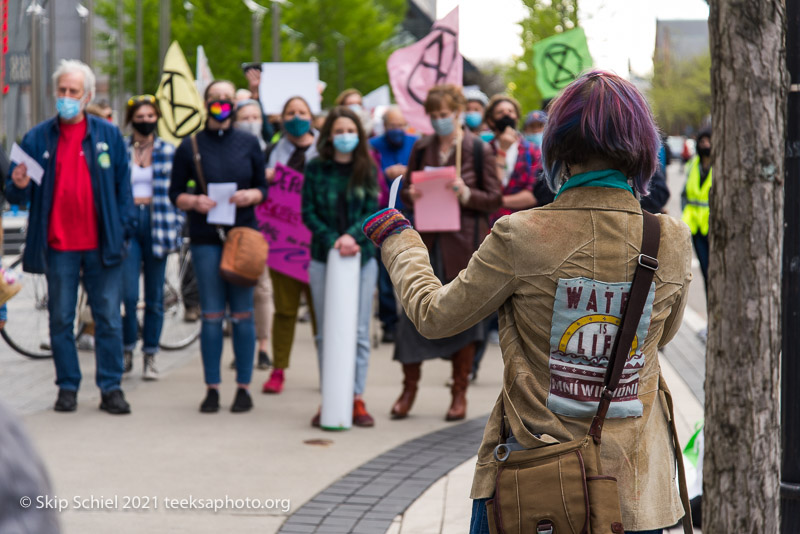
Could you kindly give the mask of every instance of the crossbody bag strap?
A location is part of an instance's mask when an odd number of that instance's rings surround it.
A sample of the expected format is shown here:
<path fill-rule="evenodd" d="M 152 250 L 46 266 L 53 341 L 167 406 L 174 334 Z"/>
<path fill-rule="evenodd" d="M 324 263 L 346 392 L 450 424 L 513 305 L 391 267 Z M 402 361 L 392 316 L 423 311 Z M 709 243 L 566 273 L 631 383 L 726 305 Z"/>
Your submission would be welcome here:
<path fill-rule="evenodd" d="M 208 192 L 201 163 L 201 157 L 195 133 L 190 138 L 197 177 L 200 183 L 202 190 L 206 195 Z M 220 240 L 224 243 L 226 240 L 226 235 L 224 229 L 219 225 L 214 225 Z"/>
<path fill-rule="evenodd" d="M 680 498 L 685 512 L 682 521 L 684 534 L 693 534 L 693 529 L 691 515 L 691 506 L 689 497 L 682 452 L 675 423 L 675 419 L 672 396 L 662 376 L 659 376 L 659 389 L 664 392 L 668 410 L 670 427 L 674 446 L 678 477 Z"/>
<path fill-rule="evenodd" d="M 648 297 L 654 274 L 658 267 L 657 257 L 660 243 L 660 224 L 657 217 L 643 210 L 643 226 L 642 243 L 635 273 L 631 285 L 630 294 L 612 350 L 604 380 L 604 385 L 598 407 L 588 433 L 596 444 L 600 444 L 603 424 L 615 392 L 617 388 L 626 362 Z"/>
<path fill-rule="evenodd" d="M 201 156 L 198 145 L 197 139 L 195 134 L 191 134 L 190 138 L 197 177 L 199 181 L 202 188 L 203 192 L 207 194 L 207 189 L 201 163 Z"/>

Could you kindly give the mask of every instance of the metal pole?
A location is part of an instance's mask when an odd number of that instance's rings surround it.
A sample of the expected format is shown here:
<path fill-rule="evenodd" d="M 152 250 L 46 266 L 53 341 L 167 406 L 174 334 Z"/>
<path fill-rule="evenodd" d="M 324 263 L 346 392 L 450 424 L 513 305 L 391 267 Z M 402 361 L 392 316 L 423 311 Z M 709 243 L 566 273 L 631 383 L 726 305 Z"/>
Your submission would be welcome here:
<path fill-rule="evenodd" d="M 117 90 L 117 100 L 118 124 L 122 126 L 124 102 L 124 38 L 124 0 L 117 0 Z"/>
<path fill-rule="evenodd" d="M 345 88 L 345 82 L 344 59 L 344 50 L 345 44 L 344 40 L 339 40 L 337 43 L 337 63 L 338 85 L 338 92 L 341 93 Z"/>
<path fill-rule="evenodd" d="M 786 4 L 787 29 L 786 37 L 787 64 L 790 77 L 790 90 L 788 94 L 787 111 L 784 193 L 785 197 L 784 214 L 783 270 L 782 291 L 782 365 L 781 417 L 782 439 L 781 496 L 781 533 L 786 534 L 800 532 L 800 457 L 797 453 L 800 448 L 800 391 L 793 382 L 800 374 L 800 121 L 798 117 L 800 110 L 800 32 L 800 2 L 789 0 Z"/>
<path fill-rule="evenodd" d="M 276 2 L 272 2 L 272 12 L 271 16 L 272 26 L 272 62 L 281 62 L 280 37 L 281 30 L 280 15 L 280 3 Z"/>
<path fill-rule="evenodd" d="M 42 121 L 41 97 L 42 59 L 40 40 L 40 16 L 41 8 L 37 3 L 33 3 L 27 12 L 31 16 L 30 45 L 30 54 L 31 74 L 30 97 L 31 120 L 34 125 Z"/>
<path fill-rule="evenodd" d="M 261 15 L 256 12 L 252 12 L 252 62 L 260 62 L 261 52 L 261 42 L 260 38 L 261 30 Z"/>
<path fill-rule="evenodd" d="M 83 6 L 86 10 L 86 17 L 82 17 L 83 31 L 83 41 L 82 45 L 83 49 L 83 61 L 90 67 L 92 67 L 93 59 L 93 21 L 94 15 L 93 0 L 83 0 Z"/>
<path fill-rule="evenodd" d="M 46 71 L 50 73 L 55 72 L 55 26 L 56 22 L 55 0 L 48 0 L 48 14 L 47 18 L 48 40 L 48 61 Z M 54 99 L 55 89 L 52 82 L 51 76 L 45 76 L 47 88 L 44 98 L 46 105 L 43 105 L 43 109 L 47 115 L 55 114 L 55 103 Z"/>
<path fill-rule="evenodd" d="M 143 11 L 142 0 L 136 0 L 136 11 L 135 15 L 136 19 L 136 90 L 138 94 L 143 94 Z"/>
<path fill-rule="evenodd" d="M 163 68 L 164 59 L 170 44 L 171 29 L 170 24 L 170 8 L 171 2 L 167 1 L 160 1 L 159 28 L 159 55 L 160 67 Z"/>

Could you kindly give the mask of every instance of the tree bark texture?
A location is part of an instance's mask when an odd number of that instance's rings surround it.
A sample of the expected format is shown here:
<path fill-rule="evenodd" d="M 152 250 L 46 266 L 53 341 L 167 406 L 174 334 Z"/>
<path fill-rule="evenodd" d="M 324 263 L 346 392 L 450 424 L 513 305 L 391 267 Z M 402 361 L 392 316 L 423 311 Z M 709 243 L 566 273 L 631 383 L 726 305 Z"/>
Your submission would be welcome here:
<path fill-rule="evenodd" d="M 780 352 L 781 256 L 783 236 L 783 199 L 785 115 L 788 80 L 785 45 L 785 3 L 781 0 L 710 0 L 709 28 L 712 60 L 712 134 L 713 180 L 710 202 L 709 329 L 706 364 L 706 381 L 703 534 L 758 533 L 777 533 L 779 528 L 780 434 Z"/>

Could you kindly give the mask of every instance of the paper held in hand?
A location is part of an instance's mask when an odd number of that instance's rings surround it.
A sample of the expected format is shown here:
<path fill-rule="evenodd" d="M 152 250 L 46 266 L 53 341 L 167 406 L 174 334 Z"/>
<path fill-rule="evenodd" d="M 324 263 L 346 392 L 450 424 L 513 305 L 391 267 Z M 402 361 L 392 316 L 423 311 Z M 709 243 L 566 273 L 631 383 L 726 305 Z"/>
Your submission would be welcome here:
<path fill-rule="evenodd" d="M 208 197 L 217 203 L 207 214 L 207 220 L 208 224 L 216 224 L 220 225 L 233 226 L 235 222 L 236 210 L 236 205 L 230 202 L 231 198 L 237 190 L 237 184 L 233 182 L 227 183 L 208 183 Z"/>
<path fill-rule="evenodd" d="M 27 174 L 36 185 L 41 185 L 41 181 L 44 173 L 44 170 L 38 162 L 24 151 L 16 142 L 11 148 L 10 158 L 13 163 L 20 164 L 24 163 L 27 168 Z"/>
<path fill-rule="evenodd" d="M 414 201 L 414 228 L 421 232 L 455 232 L 460 231 L 460 207 L 457 197 L 450 184 L 456 179 L 456 167 L 442 167 L 421 171 L 416 171 L 411 174 L 411 181 L 416 191 L 421 192 L 421 197 Z"/>

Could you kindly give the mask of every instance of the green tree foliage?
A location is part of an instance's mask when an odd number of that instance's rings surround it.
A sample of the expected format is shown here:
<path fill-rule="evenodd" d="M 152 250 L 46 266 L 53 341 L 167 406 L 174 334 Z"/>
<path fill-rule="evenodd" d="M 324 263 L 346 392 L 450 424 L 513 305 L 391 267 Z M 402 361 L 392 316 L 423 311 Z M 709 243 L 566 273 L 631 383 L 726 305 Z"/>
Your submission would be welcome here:
<path fill-rule="evenodd" d="M 344 41 L 344 85 L 368 92 L 387 82 L 386 61 L 394 48 L 388 44 L 399 29 L 407 8 L 407 0 L 375 0 L 368 2 L 361 0 L 300 0 L 281 6 L 281 57 L 282 61 L 317 61 L 320 66 L 320 79 L 328 83 L 324 96 L 325 104 L 330 106 L 337 94 L 337 42 Z M 203 45 L 215 78 L 232 80 L 238 87 L 247 87 L 240 65 L 252 60 L 252 15 L 241 0 L 192 0 L 193 10 L 186 11 L 183 0 L 171 0 L 171 39 L 179 42 L 190 64 L 194 70 L 197 45 Z M 144 92 L 154 92 L 160 80 L 159 47 L 159 0 L 143 0 L 143 46 Z M 135 8 L 136 0 L 124 0 L 124 65 L 125 93 L 132 93 L 136 91 Z M 106 73 L 115 76 L 116 33 L 98 34 L 98 45 L 109 52 L 110 60 L 101 66 Z M 116 0 L 98 0 L 95 11 L 112 28 L 117 28 Z M 261 60 L 271 60 L 271 21 L 268 13 L 263 20 L 261 35 Z M 257 0 L 261 5 L 269 6 L 269 0 Z"/>
<path fill-rule="evenodd" d="M 711 84 L 710 75 L 711 61 L 710 52 L 688 61 L 668 63 L 664 61 L 655 61 L 651 88 L 648 93 L 648 99 L 660 126 L 665 132 L 675 135 L 698 129 L 711 112 Z"/>
<path fill-rule="evenodd" d="M 533 45 L 543 39 L 574 28 L 578 26 L 578 0 L 522 0 L 528 11 L 528 16 L 520 22 L 522 29 L 521 35 L 523 52 L 522 56 L 516 58 L 506 74 L 508 92 L 519 101 L 524 112 L 541 108 L 542 102 L 541 96 L 536 86 L 536 78 L 533 66 Z"/>

